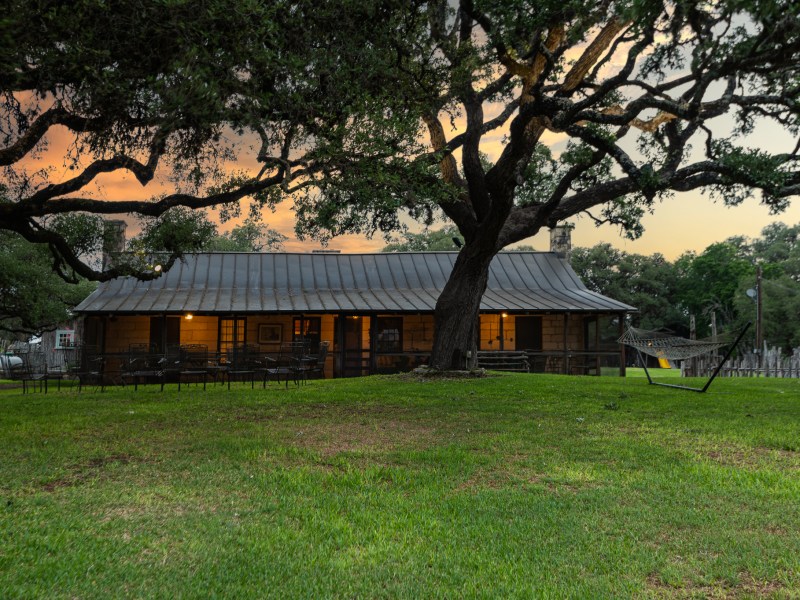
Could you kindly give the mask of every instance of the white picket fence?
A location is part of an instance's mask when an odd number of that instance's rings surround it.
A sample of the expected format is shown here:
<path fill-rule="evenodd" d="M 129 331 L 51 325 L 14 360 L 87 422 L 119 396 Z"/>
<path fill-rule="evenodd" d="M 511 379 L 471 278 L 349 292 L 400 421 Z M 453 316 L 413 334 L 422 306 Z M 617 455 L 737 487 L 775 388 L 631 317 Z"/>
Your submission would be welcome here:
<path fill-rule="evenodd" d="M 785 355 L 780 348 L 769 348 L 765 346 L 761 358 L 754 352 L 749 352 L 728 360 L 722 368 L 718 376 L 723 377 L 765 377 L 788 378 L 800 378 L 800 347 L 794 349 L 792 355 Z M 695 374 L 702 376 L 709 376 L 715 369 L 721 357 L 710 356 L 684 361 L 681 367 L 682 376 L 691 376 Z M 696 366 L 691 364 L 696 360 Z"/>

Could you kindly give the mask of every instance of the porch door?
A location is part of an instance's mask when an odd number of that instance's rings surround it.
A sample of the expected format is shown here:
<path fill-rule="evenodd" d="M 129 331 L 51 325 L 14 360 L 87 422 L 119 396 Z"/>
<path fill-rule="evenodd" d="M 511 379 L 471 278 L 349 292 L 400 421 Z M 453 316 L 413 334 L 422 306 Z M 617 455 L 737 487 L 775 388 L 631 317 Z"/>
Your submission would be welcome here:
<path fill-rule="evenodd" d="M 150 331 L 149 344 L 152 352 L 163 353 L 169 348 L 177 347 L 180 343 L 180 329 L 181 317 L 169 316 L 159 316 L 150 318 Z"/>
<path fill-rule="evenodd" d="M 234 348 L 244 346 L 246 342 L 245 334 L 246 330 L 246 322 L 245 318 L 219 318 L 219 349 L 220 355 L 225 357 L 232 356 L 234 352 Z"/>
<path fill-rule="evenodd" d="M 105 349 L 105 319 L 101 317 L 91 316 L 85 319 L 84 324 L 82 344 L 85 348 L 90 348 L 94 352 L 103 352 Z"/>
<path fill-rule="evenodd" d="M 542 351 L 542 316 L 518 316 L 515 318 L 516 336 L 516 346 L 517 350 L 521 350 Z"/>
<path fill-rule="evenodd" d="M 321 340 L 321 317 L 295 317 L 293 320 L 293 342 L 302 342 L 308 345 L 310 353 L 318 353 Z"/>
<path fill-rule="evenodd" d="M 351 316 L 335 318 L 335 330 L 341 332 L 339 372 L 338 377 L 355 377 L 369 374 L 370 352 L 368 343 L 364 344 L 364 333 L 369 331 L 369 317 Z"/>
<path fill-rule="evenodd" d="M 588 353 L 596 353 L 600 351 L 599 318 L 595 315 L 584 317 L 583 323 L 583 346 L 584 350 L 587 354 L 577 361 L 577 367 L 580 373 L 596 375 L 600 375 L 601 371 L 601 363 L 599 353 L 593 356 Z"/>

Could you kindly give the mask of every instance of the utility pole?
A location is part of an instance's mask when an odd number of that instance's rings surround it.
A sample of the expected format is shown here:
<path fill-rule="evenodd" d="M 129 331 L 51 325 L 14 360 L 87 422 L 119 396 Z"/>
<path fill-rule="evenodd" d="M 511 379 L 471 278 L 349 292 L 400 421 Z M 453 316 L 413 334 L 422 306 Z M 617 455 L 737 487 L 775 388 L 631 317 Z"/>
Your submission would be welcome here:
<path fill-rule="evenodd" d="M 717 342 L 718 338 L 718 334 L 716 318 L 716 311 L 712 310 L 711 313 L 711 323 L 712 341 Z M 719 353 L 718 349 L 715 349 L 712 356 L 715 366 L 719 357 Z"/>
<path fill-rule="evenodd" d="M 696 322 L 695 315 L 691 314 L 690 317 L 690 340 L 696 340 Z M 690 367 L 691 371 L 690 376 L 694 377 L 698 376 L 698 361 L 697 357 L 693 357 L 690 361 Z"/>
<path fill-rule="evenodd" d="M 763 343 L 763 321 L 762 298 L 762 267 L 757 264 L 756 271 L 756 313 L 756 348 L 758 356 L 759 368 L 761 368 Z"/>

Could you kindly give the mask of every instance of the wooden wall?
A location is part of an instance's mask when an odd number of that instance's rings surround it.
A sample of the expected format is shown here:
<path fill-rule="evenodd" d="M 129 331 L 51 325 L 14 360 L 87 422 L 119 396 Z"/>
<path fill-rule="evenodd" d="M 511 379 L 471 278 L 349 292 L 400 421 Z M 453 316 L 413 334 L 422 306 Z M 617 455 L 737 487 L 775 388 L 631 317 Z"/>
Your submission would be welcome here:
<path fill-rule="evenodd" d="M 149 343 L 150 325 L 150 316 L 131 316 L 106 319 L 106 352 L 125 352 L 131 344 Z M 480 350 L 516 350 L 516 318 L 512 313 L 504 317 L 500 314 L 482 314 L 480 320 Z M 403 351 L 410 353 L 425 353 L 432 349 L 434 330 L 433 314 L 403 315 Z M 181 318 L 180 339 L 181 344 L 206 344 L 212 353 L 218 346 L 219 317 L 196 315 L 190 320 Z M 279 351 L 279 344 L 260 344 L 258 337 L 260 324 L 280 324 L 282 328 L 282 342 L 292 341 L 294 315 L 267 315 L 246 317 L 246 343 L 258 346 L 260 351 L 266 353 Z M 542 321 L 542 352 L 564 351 L 564 314 L 540 314 Z M 325 376 L 331 377 L 333 372 L 335 336 L 334 325 L 335 316 L 331 314 L 306 314 L 305 317 L 319 317 L 321 321 L 321 340 L 330 342 Z M 583 332 L 584 314 L 570 314 L 567 318 L 567 350 L 580 351 L 584 348 Z M 370 346 L 370 327 L 372 316 L 359 316 L 362 320 L 362 346 L 366 351 Z"/>
<path fill-rule="evenodd" d="M 483 314 L 480 318 L 480 350 L 511 351 L 516 350 L 516 317 L 510 314 L 505 317 L 500 314 Z M 564 350 L 564 313 L 560 314 L 541 314 L 542 320 L 542 352 Z M 567 333 L 567 350 L 583 350 L 583 328 L 584 316 L 580 314 L 572 314 L 568 316 Z M 502 333 L 500 326 L 502 320 Z"/>
<path fill-rule="evenodd" d="M 209 351 L 216 351 L 218 338 L 218 318 L 215 316 L 202 316 L 196 315 L 190 321 L 182 317 L 180 328 L 180 344 L 200 344 L 208 346 Z"/>
<path fill-rule="evenodd" d="M 125 317 L 112 317 L 105 320 L 105 346 L 104 350 L 107 352 L 127 352 L 131 344 L 146 344 L 150 342 L 150 316 L 127 316 Z"/>

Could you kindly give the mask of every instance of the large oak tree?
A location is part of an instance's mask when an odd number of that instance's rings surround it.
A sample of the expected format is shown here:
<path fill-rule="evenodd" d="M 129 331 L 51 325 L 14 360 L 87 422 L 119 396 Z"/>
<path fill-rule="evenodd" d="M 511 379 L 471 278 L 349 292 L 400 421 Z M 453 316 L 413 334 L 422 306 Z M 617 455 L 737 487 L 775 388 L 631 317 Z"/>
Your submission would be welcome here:
<path fill-rule="evenodd" d="M 457 367 L 475 346 L 475 325 L 491 259 L 500 249 L 581 212 L 622 226 L 633 236 L 640 230 L 639 217 L 671 193 L 707 189 L 733 205 L 757 189 L 770 210 L 780 211 L 800 188 L 796 149 L 749 148 L 748 135 L 768 124 L 798 134 L 800 26 L 795 2 L 784 0 L 722 0 L 715 2 L 636 0 L 505 0 L 436 0 L 413 2 L 328 1 L 148 2 L 141 0 L 108 4 L 81 1 L 64 10 L 59 3 L 18 1 L 2 20 L 0 70 L 4 107 L 2 166 L 15 167 L 55 127 L 67 128 L 75 137 L 76 155 L 94 157 L 67 180 L 37 182 L 14 171 L 0 204 L 0 225 L 31 240 L 48 243 L 62 262 L 89 278 L 108 278 L 122 271 L 88 272 L 46 225 L 48 214 L 82 210 L 106 214 L 126 212 L 155 216 L 174 206 L 203 207 L 235 202 L 249 195 L 267 204 L 295 191 L 299 232 L 320 237 L 351 231 L 371 233 L 396 229 L 403 211 L 429 222 L 439 208 L 458 228 L 465 243 L 438 303 L 432 365 L 441 368 Z M 165 162 L 192 184 L 152 202 L 105 203 L 79 194 L 100 173 L 126 168 L 145 184 Z M 262 172 L 224 179 L 216 189 L 201 186 L 230 149 L 224 142 L 229 132 L 255 135 Z M 489 142 L 502 145 L 493 163 L 485 160 Z"/>
<path fill-rule="evenodd" d="M 437 368 L 462 366 L 468 351 L 475 348 L 474 328 L 492 257 L 503 248 L 582 212 L 601 222 L 617 223 L 633 236 L 641 232 L 640 216 L 673 193 L 705 189 L 732 206 L 756 191 L 770 211 L 780 211 L 800 189 L 797 146 L 751 148 L 750 135 L 765 127 L 786 131 L 797 139 L 800 90 L 800 22 L 797 3 L 786 0 L 697 2 L 648 0 L 550 1 L 433 0 L 427 3 L 429 22 L 426 37 L 405 52 L 403 66 L 416 90 L 433 84 L 436 100 L 418 114 L 429 153 L 409 158 L 409 163 L 434 159 L 449 193 L 436 198 L 439 207 L 458 229 L 466 242 L 436 306 L 436 327 L 432 363 Z M 354 184 L 347 202 L 342 202 L 340 189 L 307 202 L 307 215 L 329 218 L 329 224 L 359 222 L 368 213 L 380 222 L 395 207 L 380 194 L 366 194 Z M 487 165 L 483 155 L 492 143 L 501 144 L 494 163 Z M 556 153 L 544 142 L 557 143 Z"/>

